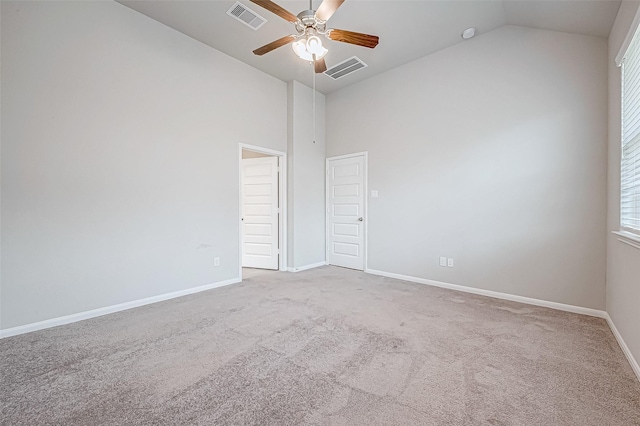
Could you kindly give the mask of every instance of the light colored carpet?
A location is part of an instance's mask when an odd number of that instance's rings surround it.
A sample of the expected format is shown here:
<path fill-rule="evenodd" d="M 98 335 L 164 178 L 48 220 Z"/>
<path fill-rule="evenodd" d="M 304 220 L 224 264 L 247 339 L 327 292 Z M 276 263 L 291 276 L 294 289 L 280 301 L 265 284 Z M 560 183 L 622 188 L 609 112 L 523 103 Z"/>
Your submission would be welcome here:
<path fill-rule="evenodd" d="M 247 279 L 254 278 L 266 275 L 271 275 L 280 273 L 278 272 L 280 271 L 262 269 L 248 268 L 243 268 L 243 279 Z"/>
<path fill-rule="evenodd" d="M 287 273 L 258 274 L 238 284 L 74 324 L 0 340 L 0 404 L 2 425 L 154 425 L 295 425 L 640 425 L 640 385 L 604 320 L 399 281 L 334 267 L 324 267 L 295 274 Z"/>

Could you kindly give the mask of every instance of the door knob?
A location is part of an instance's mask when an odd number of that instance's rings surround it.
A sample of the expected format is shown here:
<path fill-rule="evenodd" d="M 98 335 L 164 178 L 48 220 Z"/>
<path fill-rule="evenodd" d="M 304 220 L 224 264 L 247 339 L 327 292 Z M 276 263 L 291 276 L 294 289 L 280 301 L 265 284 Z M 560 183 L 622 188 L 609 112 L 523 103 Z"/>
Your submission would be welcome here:
<path fill-rule="evenodd" d="M 361 221 L 363 221 L 363 217 L 359 217 L 358 220 L 359 221 L 363 222 Z"/>

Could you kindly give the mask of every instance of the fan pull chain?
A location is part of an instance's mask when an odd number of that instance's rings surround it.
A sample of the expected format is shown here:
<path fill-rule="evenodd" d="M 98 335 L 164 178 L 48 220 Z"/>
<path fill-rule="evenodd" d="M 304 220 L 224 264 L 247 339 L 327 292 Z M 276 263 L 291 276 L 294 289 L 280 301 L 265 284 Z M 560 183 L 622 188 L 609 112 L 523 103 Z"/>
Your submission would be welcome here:
<path fill-rule="evenodd" d="M 316 87 L 316 81 L 315 64 L 315 60 L 314 63 L 312 63 L 313 81 L 313 91 L 312 96 L 313 108 L 312 106 L 313 114 L 313 142 L 315 145 L 316 141 Z M 315 55 L 314 54 L 314 59 L 315 59 Z"/>

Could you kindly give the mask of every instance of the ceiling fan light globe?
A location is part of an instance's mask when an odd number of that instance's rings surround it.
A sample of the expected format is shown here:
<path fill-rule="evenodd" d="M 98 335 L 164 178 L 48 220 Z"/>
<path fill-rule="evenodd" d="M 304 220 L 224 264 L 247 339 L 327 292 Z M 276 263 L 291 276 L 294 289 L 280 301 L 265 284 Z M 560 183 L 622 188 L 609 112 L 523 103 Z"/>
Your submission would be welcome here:
<path fill-rule="evenodd" d="M 306 40 L 302 39 L 297 41 L 292 44 L 292 47 L 297 56 L 304 60 L 309 61 L 313 61 L 313 55 L 309 52 L 308 51 L 306 47 Z"/>
<path fill-rule="evenodd" d="M 316 56 L 316 59 L 321 59 L 325 57 L 328 52 L 328 50 L 327 49 L 323 47 L 318 54 L 314 55 Z"/>
<path fill-rule="evenodd" d="M 305 41 L 303 40 L 297 40 L 299 41 L 295 41 L 292 45 L 292 47 L 295 53 L 300 57 L 301 57 L 307 53 L 306 48 Z"/>
<path fill-rule="evenodd" d="M 328 51 L 322 44 L 321 40 L 316 36 L 312 36 L 307 39 L 306 48 L 311 55 L 315 55 L 316 59 L 320 59 L 324 57 L 328 52 Z"/>
<path fill-rule="evenodd" d="M 324 57 L 328 52 L 328 50 L 322 46 L 322 44 L 318 37 L 313 36 L 307 42 L 307 51 L 316 57 L 316 59 L 320 59 Z"/>
<path fill-rule="evenodd" d="M 310 36 L 307 41 L 307 50 L 311 53 L 316 55 L 320 54 L 323 49 L 322 43 L 320 39 L 316 36 Z"/>

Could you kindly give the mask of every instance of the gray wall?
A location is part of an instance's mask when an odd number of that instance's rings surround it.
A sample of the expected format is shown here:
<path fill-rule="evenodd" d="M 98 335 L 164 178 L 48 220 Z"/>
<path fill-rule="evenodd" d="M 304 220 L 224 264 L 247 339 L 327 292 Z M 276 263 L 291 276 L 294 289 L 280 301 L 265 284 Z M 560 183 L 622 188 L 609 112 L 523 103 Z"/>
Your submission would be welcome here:
<path fill-rule="evenodd" d="M 636 360 L 640 360 L 640 333 L 638 329 L 640 325 L 640 250 L 619 242 L 616 236 L 608 232 L 607 266 L 607 310 L 616 326 Z M 609 163 L 608 231 L 618 231 L 620 226 L 620 191 L 621 119 L 621 90 L 620 69 L 615 65 L 614 60 L 629 30 L 640 3 L 626 1 L 621 4 L 616 21 L 609 37 Z"/>
<path fill-rule="evenodd" d="M 379 190 L 379 198 L 369 200 L 369 269 L 389 272 L 596 309 L 605 308 L 607 105 L 607 43 L 605 39 L 518 27 L 506 26 L 331 94 L 327 98 L 327 157 L 362 151 L 369 151 L 369 188 Z M 439 267 L 438 256 L 454 257 L 455 268 Z"/>
<path fill-rule="evenodd" d="M 314 144 L 313 111 L 313 90 L 297 81 L 288 82 L 288 183 L 288 267 L 295 269 L 317 264 L 325 261 L 325 216 L 324 211 L 325 199 L 324 184 L 325 162 L 325 96 L 316 92 L 316 124 Z"/>
<path fill-rule="evenodd" d="M 2 329 L 230 279 L 238 276 L 238 142 L 286 151 L 286 84 L 235 60 L 115 2 L 2 2 L 2 89 L 1 156 L 2 256 L 0 325 Z M 213 256 L 221 257 L 221 267 L 213 268 Z"/>

